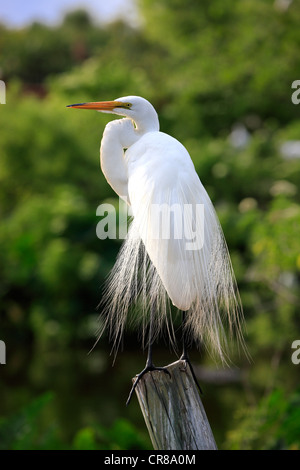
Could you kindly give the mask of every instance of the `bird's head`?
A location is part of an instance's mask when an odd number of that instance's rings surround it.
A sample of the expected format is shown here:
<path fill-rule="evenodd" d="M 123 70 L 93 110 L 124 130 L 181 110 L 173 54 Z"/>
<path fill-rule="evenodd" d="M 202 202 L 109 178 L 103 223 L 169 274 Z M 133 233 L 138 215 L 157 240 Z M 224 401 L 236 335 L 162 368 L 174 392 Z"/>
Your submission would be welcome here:
<path fill-rule="evenodd" d="M 112 101 L 90 102 L 69 105 L 66 107 L 94 110 L 105 113 L 110 113 L 130 118 L 137 124 L 138 128 L 150 130 L 159 130 L 159 125 L 157 113 L 151 103 L 142 97 L 136 96 L 129 96 L 125 97 L 122 97 Z"/>

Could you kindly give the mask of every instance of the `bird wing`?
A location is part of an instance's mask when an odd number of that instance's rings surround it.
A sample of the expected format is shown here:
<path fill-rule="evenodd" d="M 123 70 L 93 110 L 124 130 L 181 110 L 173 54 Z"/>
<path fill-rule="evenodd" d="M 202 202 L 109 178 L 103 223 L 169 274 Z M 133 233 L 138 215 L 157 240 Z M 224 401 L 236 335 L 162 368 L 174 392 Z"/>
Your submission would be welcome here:
<path fill-rule="evenodd" d="M 181 310 L 188 310 L 199 292 L 199 283 L 204 287 L 207 267 L 210 261 L 211 244 L 209 236 L 204 244 L 205 232 L 205 217 L 210 215 L 211 204 L 208 196 L 195 171 L 194 166 L 186 149 L 175 139 L 165 134 L 158 132 L 152 132 L 145 135 L 127 151 L 128 179 L 128 190 L 131 203 L 135 226 L 145 246 L 147 252 L 160 277 L 163 284 L 173 304 Z"/>
<path fill-rule="evenodd" d="M 117 348 L 132 299 L 140 298 L 142 310 L 136 321 L 141 317 L 144 335 L 150 305 L 156 305 L 156 327 L 158 332 L 164 322 L 168 322 L 168 311 L 165 293 L 169 296 L 172 302 L 178 309 L 188 311 L 185 323 L 186 330 L 199 345 L 203 346 L 203 337 L 207 346 L 211 346 L 213 351 L 226 362 L 226 335 L 224 335 L 224 318 L 232 334 L 234 330 L 243 344 L 241 329 L 243 316 L 239 297 L 227 247 L 218 219 L 210 199 L 195 170 L 187 150 L 177 141 L 171 137 L 159 132 L 152 132 L 144 135 L 125 152 L 128 174 L 128 192 L 130 199 L 133 217 L 127 238 L 122 246 L 118 259 L 112 272 L 105 299 L 111 300 L 107 322 Z M 151 261 L 150 265 L 144 255 L 145 249 Z"/>

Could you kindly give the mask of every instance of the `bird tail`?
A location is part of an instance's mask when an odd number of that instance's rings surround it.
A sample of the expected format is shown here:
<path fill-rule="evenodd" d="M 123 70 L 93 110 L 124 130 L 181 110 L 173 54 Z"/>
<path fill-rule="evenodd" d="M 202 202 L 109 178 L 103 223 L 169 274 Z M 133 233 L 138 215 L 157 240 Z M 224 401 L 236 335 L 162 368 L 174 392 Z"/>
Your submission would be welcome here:
<path fill-rule="evenodd" d="M 141 334 L 141 340 L 144 348 L 149 344 L 147 334 L 151 311 L 153 324 L 151 341 L 157 337 L 163 328 L 167 327 L 170 339 L 176 340 L 171 320 L 170 302 L 160 278 L 146 251 L 143 241 L 138 234 L 133 220 L 119 253 L 117 260 L 107 279 L 99 307 L 101 311 L 100 326 L 97 333 L 98 341 L 105 331 L 108 332 L 109 338 L 112 344 L 112 350 L 116 355 L 124 334 L 125 327 L 138 329 Z"/>
<path fill-rule="evenodd" d="M 143 347 L 147 346 L 149 341 L 153 341 L 163 330 L 167 332 L 169 341 L 176 347 L 176 341 L 172 318 L 172 307 L 169 296 L 159 275 L 146 250 L 145 245 L 139 234 L 140 230 L 137 220 L 133 219 L 126 238 L 119 253 L 118 258 L 107 280 L 100 305 L 101 311 L 100 323 L 97 342 L 106 330 L 112 345 L 112 352 L 116 355 L 123 337 L 125 326 L 139 328 Z M 216 227 L 210 235 L 210 256 L 204 259 L 197 259 L 201 254 L 194 253 L 194 271 L 195 285 L 198 290 L 194 299 L 187 311 L 185 325 L 185 337 L 196 343 L 201 348 L 205 347 L 216 360 L 221 359 L 222 364 L 230 362 L 229 353 L 233 337 L 237 339 L 236 343 L 242 345 L 243 349 L 247 352 L 242 333 L 243 321 L 243 311 L 226 243 L 216 215 L 211 204 L 210 210 Z M 152 334 L 150 339 L 148 334 L 151 310 L 154 316 Z M 202 270 L 205 261 L 205 272 Z"/>

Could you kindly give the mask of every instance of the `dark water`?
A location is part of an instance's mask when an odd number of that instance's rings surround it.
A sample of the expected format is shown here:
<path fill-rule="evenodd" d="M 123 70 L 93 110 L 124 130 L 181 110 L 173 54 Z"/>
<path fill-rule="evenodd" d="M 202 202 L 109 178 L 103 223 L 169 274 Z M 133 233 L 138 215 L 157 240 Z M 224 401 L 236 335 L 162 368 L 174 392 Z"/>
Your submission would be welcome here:
<path fill-rule="evenodd" d="M 109 352 L 109 347 L 106 343 L 99 345 L 88 355 L 90 344 L 66 346 L 54 344 L 46 347 L 28 342 L 7 349 L 7 364 L 0 369 L 1 379 L 0 385 L 1 389 L 0 417 L 13 416 L 38 397 L 50 392 L 51 397 L 42 410 L 38 426 L 45 430 L 46 426 L 59 428 L 60 441 L 66 446 L 71 445 L 77 432 L 82 428 L 100 425 L 104 428 L 110 429 L 119 419 L 128 421 L 143 437 L 146 445 L 151 446 L 144 420 L 135 395 L 127 408 L 125 404 L 131 387 L 131 379 L 145 367 L 146 355 L 135 342 L 135 337 L 130 337 L 125 350 L 119 353 L 114 364 Z M 222 387 L 215 387 L 210 384 L 201 384 L 204 390 L 203 402 L 217 441 L 223 439 L 226 422 L 226 410 L 222 409 L 221 413 L 218 395 L 222 392 Z M 166 365 L 177 360 L 178 356 L 164 345 L 154 346 L 154 365 Z M 196 363 L 200 358 L 199 353 L 193 350 L 191 358 Z"/>

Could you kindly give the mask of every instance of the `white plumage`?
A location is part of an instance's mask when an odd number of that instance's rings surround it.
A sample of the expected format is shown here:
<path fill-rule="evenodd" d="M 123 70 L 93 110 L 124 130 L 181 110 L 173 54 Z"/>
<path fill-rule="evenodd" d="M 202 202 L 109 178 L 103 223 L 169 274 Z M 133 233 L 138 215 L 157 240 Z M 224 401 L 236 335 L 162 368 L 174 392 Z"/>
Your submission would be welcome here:
<path fill-rule="evenodd" d="M 136 306 L 137 314 L 132 316 L 146 333 L 151 309 L 154 314 L 155 331 L 149 341 L 167 323 L 171 338 L 173 329 L 170 320 L 169 301 L 180 310 L 187 312 L 185 326 L 187 332 L 196 343 L 206 346 L 226 362 L 226 344 L 225 323 L 231 334 L 234 330 L 242 341 L 241 326 L 242 310 L 228 251 L 221 227 L 211 201 L 196 172 L 192 161 L 185 147 L 173 137 L 159 131 L 159 123 L 156 111 L 148 101 L 140 97 L 128 96 L 110 102 L 88 103 L 73 106 L 122 115 L 125 119 L 112 121 L 106 126 L 101 144 L 101 167 L 106 179 L 119 196 L 125 199 L 131 206 L 133 218 L 128 235 L 121 249 L 115 266 L 110 275 L 104 296 L 105 306 L 105 322 L 100 334 L 108 327 L 115 349 L 119 345 L 129 310 Z"/>

